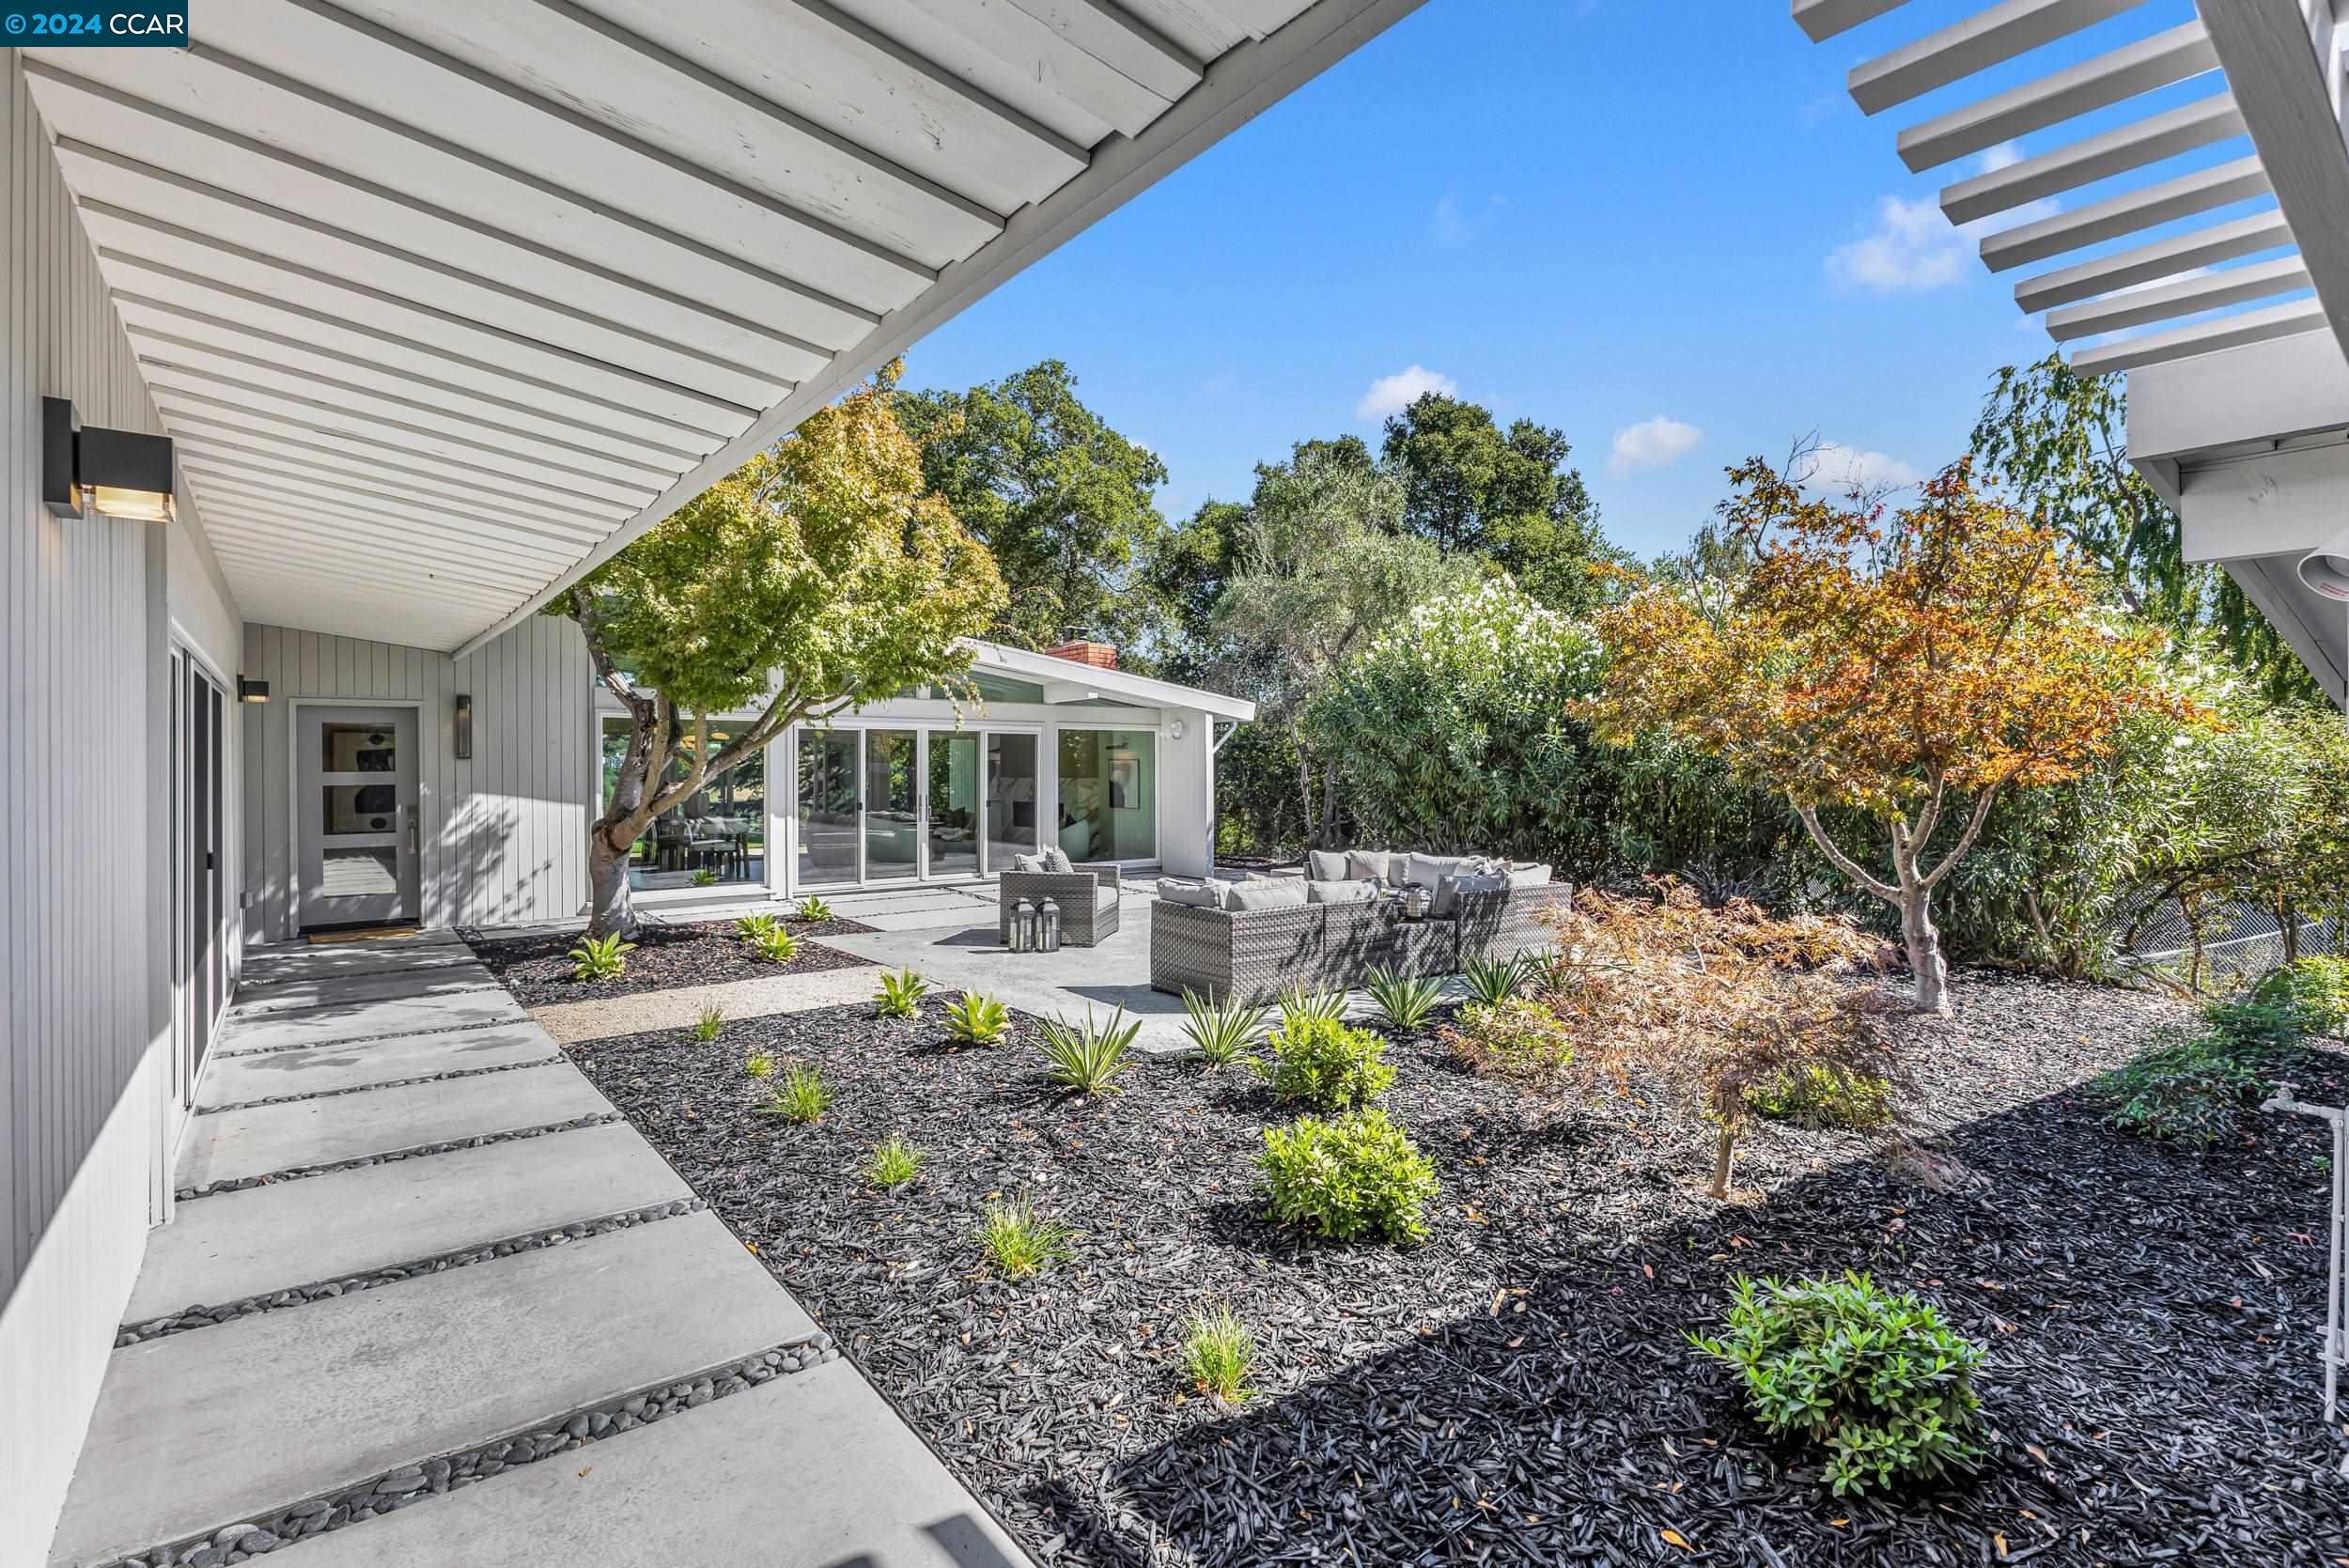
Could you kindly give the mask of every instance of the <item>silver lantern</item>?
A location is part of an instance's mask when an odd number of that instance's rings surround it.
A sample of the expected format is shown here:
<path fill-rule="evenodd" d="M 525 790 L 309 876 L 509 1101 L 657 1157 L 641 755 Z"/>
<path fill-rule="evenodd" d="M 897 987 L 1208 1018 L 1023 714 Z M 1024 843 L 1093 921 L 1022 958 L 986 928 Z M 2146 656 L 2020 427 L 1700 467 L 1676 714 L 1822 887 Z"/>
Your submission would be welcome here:
<path fill-rule="evenodd" d="M 1009 916 L 1007 946 L 1012 953 L 1034 951 L 1036 940 L 1036 916 L 1034 905 L 1024 896 L 1014 901 Z"/>
<path fill-rule="evenodd" d="M 1059 951 L 1061 943 L 1061 914 L 1057 902 L 1048 897 L 1040 901 L 1037 908 L 1038 929 L 1035 949 L 1047 953 Z"/>

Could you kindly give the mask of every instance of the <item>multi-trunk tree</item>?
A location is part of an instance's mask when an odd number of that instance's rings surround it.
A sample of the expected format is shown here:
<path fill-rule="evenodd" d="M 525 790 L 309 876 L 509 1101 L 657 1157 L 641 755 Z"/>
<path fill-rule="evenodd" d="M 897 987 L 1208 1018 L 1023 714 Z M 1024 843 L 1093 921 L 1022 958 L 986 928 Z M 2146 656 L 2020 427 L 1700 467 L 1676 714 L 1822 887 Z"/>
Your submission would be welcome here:
<path fill-rule="evenodd" d="M 1728 533 L 1752 552 L 1752 567 L 1725 596 L 1703 596 L 1659 582 L 1599 615 L 1599 634 L 1611 654 L 1603 691 L 1582 709 L 1603 737 L 1622 744 L 1661 727 L 1724 759 L 1743 780 L 1784 794 L 1823 855 L 1860 888 L 1896 908 L 1921 1012 L 1950 1011 L 1933 894 L 1975 843 L 2000 793 L 2072 780 L 2106 752 L 2130 714 L 2180 702 L 2148 675 L 2161 636 L 2099 611 L 2078 553 L 2053 531 L 1977 491 L 1968 460 L 1928 481 L 1914 503 L 1895 510 L 1859 499 L 1819 500 L 1758 458 L 1730 472 L 1737 492 L 1720 510 Z M 1839 843 L 1820 819 L 1828 806 L 1848 807 L 1882 825 L 1881 851 Z"/>
<path fill-rule="evenodd" d="M 949 678 L 969 664 L 958 640 L 986 629 L 1001 608 L 1004 589 L 989 553 L 923 483 L 920 451 L 895 420 L 882 388 L 869 386 L 807 418 L 795 431 L 648 531 L 548 606 L 581 627 L 599 682 L 625 705 L 631 729 L 604 808 L 589 829 L 590 934 L 633 933 L 629 868 L 633 846 L 654 820 L 751 757 L 795 723 L 817 722 L 921 683 Z M 723 725 L 725 739 L 712 747 L 712 716 L 747 711 L 754 717 Z"/>

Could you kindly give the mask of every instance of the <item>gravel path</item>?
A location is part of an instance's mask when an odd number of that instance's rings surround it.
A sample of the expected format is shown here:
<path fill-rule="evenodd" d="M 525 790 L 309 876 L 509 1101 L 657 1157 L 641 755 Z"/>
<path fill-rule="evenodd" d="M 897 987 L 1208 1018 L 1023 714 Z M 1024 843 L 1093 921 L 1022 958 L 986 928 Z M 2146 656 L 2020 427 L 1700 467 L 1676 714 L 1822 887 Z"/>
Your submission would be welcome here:
<path fill-rule="evenodd" d="M 801 972 L 786 972 L 703 986 L 685 986 L 582 1001 L 555 1003 L 531 1008 L 531 1017 L 557 1041 L 566 1044 L 626 1034 L 681 1029 L 693 1025 L 705 1005 L 715 1005 L 727 1019 L 744 1019 L 771 1014 L 841 1005 L 871 998 L 879 984 L 872 969 L 862 966 Z"/>
<path fill-rule="evenodd" d="M 1252 1158 L 1273 1110 L 1249 1076 L 1154 1060 L 1137 1063 L 1123 1094 L 1075 1102 L 1039 1081 L 1031 1023 L 1004 1048 L 951 1052 L 936 1018 L 884 1023 L 861 1006 L 752 1019 L 705 1048 L 667 1032 L 580 1046 L 577 1060 L 1034 1553 L 1051 1563 L 1721 1562 L 1781 1568 L 2015 1562 L 2330 1564 L 2349 1554 L 2349 1485 L 2334 1478 L 2346 1439 L 2318 1423 L 2326 1133 L 2307 1118 L 2247 1117 L 2240 1141 L 2201 1158 L 2118 1137 L 2077 1086 L 2137 1048 L 2166 1005 L 2115 991 L 1973 975 L 1957 982 L 1958 1025 L 1929 1025 L 1921 1080 L 1970 1179 L 1939 1192 L 1895 1176 L 1843 1135 L 1768 1128 L 1742 1155 L 1739 1178 L 1759 1195 L 1723 1206 L 1702 1197 L 1707 1129 L 1629 1100 L 1543 1124 L 1506 1091 L 1462 1074 L 1426 1036 L 1392 1047 L 1401 1078 L 1386 1103 L 1437 1163 L 1442 1186 L 1428 1243 L 1407 1251 L 1303 1246 L 1264 1225 L 1250 1192 Z M 1808 1463 L 1760 1435 L 1721 1372 L 1685 1343 L 1719 1317 L 1733 1273 L 1830 1273 L 1850 1266 L 1926 1296 L 1989 1349 L 1983 1390 L 1995 1454 L 1978 1478 L 1888 1500 L 1833 1499 Z M 1228 1301 L 1262 1342 L 1257 1400 L 1235 1413 L 1183 1390 L 1173 1356 L 1190 1311 Z M 1019 1190 L 1079 1230 L 1074 1259 L 1027 1282 L 993 1278 L 972 1239 L 986 1197 Z M 751 1045 L 818 1063 L 837 1096 L 822 1124 L 795 1129 L 761 1114 L 739 1063 Z M 857 1173 L 866 1149 L 894 1130 L 930 1151 L 923 1176 L 894 1196 L 874 1191 Z M 2304 1094 L 2341 1100 L 2349 1062 L 2320 1051 L 2297 1067 Z"/>
<path fill-rule="evenodd" d="M 626 958 L 625 973 L 614 979 L 577 981 L 568 953 L 580 943 L 580 934 L 568 930 L 494 939 L 471 930 L 461 933 L 477 956 L 526 1008 L 644 993 L 869 965 L 870 961 L 811 939 L 827 934 L 864 934 L 873 929 L 851 920 L 819 922 L 783 921 L 801 939 L 797 955 L 786 965 L 762 960 L 736 935 L 731 921 L 676 924 L 646 923 Z"/>

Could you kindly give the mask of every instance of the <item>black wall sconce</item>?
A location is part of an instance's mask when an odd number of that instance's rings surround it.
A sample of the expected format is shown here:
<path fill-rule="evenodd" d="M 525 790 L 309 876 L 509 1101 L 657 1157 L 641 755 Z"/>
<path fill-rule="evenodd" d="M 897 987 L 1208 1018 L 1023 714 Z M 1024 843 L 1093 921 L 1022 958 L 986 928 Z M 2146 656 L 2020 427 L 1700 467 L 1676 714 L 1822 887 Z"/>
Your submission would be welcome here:
<path fill-rule="evenodd" d="M 249 704 L 266 704 L 270 698 L 270 682 L 263 680 L 257 680 L 239 675 L 237 684 L 240 702 Z"/>
<path fill-rule="evenodd" d="M 455 699 L 453 749 L 455 757 L 461 760 L 470 760 L 473 755 L 474 731 L 474 704 L 470 694 L 459 693 Z"/>
<path fill-rule="evenodd" d="M 70 398 L 42 397 L 42 499 L 52 513 L 63 519 L 80 520 L 92 512 L 119 519 L 162 522 L 172 520 L 174 445 L 169 438 L 135 432 L 81 427 Z"/>

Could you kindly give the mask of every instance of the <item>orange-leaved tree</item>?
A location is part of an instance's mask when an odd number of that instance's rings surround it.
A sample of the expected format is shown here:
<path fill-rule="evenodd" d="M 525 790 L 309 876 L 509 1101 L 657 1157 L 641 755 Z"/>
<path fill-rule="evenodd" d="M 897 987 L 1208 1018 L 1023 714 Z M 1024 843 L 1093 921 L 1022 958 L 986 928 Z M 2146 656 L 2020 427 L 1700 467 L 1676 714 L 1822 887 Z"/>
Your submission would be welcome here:
<path fill-rule="evenodd" d="M 1752 567 L 1728 593 L 1706 599 L 1662 584 L 1647 587 L 1597 617 L 1610 662 L 1601 693 L 1581 706 L 1602 738 L 1623 745 L 1648 729 L 1671 730 L 1724 760 L 1746 781 L 1784 793 L 1820 851 L 1845 876 L 1898 910 L 1919 1011 L 1950 1012 L 1933 893 L 1974 844 L 2000 791 L 2073 780 L 2111 746 L 2122 721 L 2138 708 L 2177 706 L 2149 676 L 2160 638 L 2098 611 L 2092 576 L 2060 537 L 1978 489 L 1968 458 L 1923 484 L 1914 503 L 1895 509 L 1859 496 L 1822 501 L 1758 458 L 1729 471 L 1735 491 L 1719 510 L 1728 531 L 1751 550 Z M 1822 808 L 1853 807 L 1884 826 L 1884 855 L 1839 844 L 1820 820 Z M 1958 831 L 1935 846 L 1946 818 Z"/>

